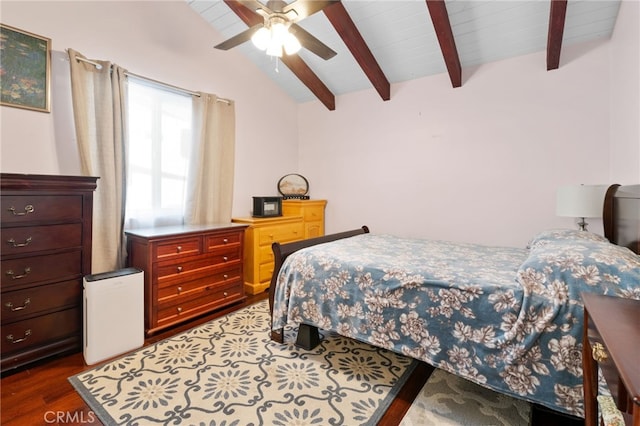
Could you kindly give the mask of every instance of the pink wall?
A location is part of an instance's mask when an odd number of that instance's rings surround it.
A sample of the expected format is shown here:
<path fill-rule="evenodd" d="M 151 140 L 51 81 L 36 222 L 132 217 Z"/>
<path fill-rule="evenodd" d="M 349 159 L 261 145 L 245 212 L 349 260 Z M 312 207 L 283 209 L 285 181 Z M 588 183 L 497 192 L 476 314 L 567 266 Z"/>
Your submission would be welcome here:
<path fill-rule="evenodd" d="M 640 183 L 640 1 L 623 1 L 619 13 L 614 32 L 611 39 L 610 47 L 611 115 L 611 132 L 610 136 L 611 146 L 611 181 L 627 184 Z"/>
<path fill-rule="evenodd" d="M 463 69 L 463 86 L 454 90 L 445 74 L 392 85 L 392 100 L 383 103 L 372 90 L 341 96 L 334 112 L 327 112 L 317 101 L 301 105 L 299 115 L 300 143 L 300 170 L 309 178 L 314 197 L 328 198 L 327 231 L 332 232 L 367 224 L 376 232 L 502 245 L 524 246 L 537 230 L 558 227 L 573 227 L 573 219 L 555 216 L 556 187 L 566 184 L 608 184 L 610 177 L 611 71 L 609 65 L 609 42 L 563 48 L 561 68 L 547 73 L 544 52 L 484 65 L 474 70 Z M 601 220 L 592 219 L 591 231 L 602 232 Z M 629 167 L 637 172 L 639 166 L 633 161 Z"/>
<path fill-rule="evenodd" d="M 233 51 L 224 52 L 213 49 L 214 41 L 223 38 L 182 1 L 41 1 L 10 1 L 2 0 L 2 23 L 51 38 L 53 51 L 63 52 L 68 48 L 73 48 L 88 57 L 115 62 L 135 73 L 184 88 L 213 93 L 236 101 L 236 169 L 234 215 L 249 215 L 252 195 L 277 194 L 276 184 L 279 178 L 297 168 L 297 147 L 296 104 L 252 64 Z M 69 124 L 66 107 L 55 105 L 63 98 L 68 99 L 68 93 L 54 94 L 54 110 L 49 114 L 1 106 L 0 146 L 1 150 L 0 171 L 5 172 L 58 174 L 77 174 L 79 170 L 75 141 L 71 140 L 73 131 L 60 131 L 59 123 Z M 283 127 L 283 117 L 293 118 Z"/>

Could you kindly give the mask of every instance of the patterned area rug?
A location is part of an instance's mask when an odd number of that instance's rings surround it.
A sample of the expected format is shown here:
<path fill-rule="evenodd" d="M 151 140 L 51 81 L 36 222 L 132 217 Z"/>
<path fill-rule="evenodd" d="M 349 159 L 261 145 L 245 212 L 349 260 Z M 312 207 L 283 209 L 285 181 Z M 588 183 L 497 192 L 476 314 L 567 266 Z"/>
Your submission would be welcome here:
<path fill-rule="evenodd" d="M 436 368 L 416 398 L 401 422 L 401 426 L 429 426 L 470 425 L 474 426 L 483 425 L 525 426 L 529 424 L 531 412 L 531 407 L 528 402 L 516 399 L 490 390 Z"/>
<path fill-rule="evenodd" d="M 103 423 L 108 425 L 121 424 L 150 425 L 154 424 L 223 425 L 281 425 L 376 424 L 415 367 L 416 362 L 408 358 L 336 335 L 326 335 L 321 344 L 312 351 L 298 349 L 294 344 L 293 330 L 285 330 L 287 345 L 277 344 L 268 339 L 269 322 L 267 301 L 258 303 L 69 378 L 70 382 Z"/>

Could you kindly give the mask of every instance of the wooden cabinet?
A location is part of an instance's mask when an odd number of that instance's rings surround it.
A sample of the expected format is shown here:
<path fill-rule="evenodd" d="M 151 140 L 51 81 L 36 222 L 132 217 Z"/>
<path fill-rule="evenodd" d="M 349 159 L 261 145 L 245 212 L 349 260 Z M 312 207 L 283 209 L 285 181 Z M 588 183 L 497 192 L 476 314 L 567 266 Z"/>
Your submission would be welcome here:
<path fill-rule="evenodd" d="M 0 178 L 2 212 L 0 218 L 2 230 L 1 297 L 2 308 L 1 315 L 2 340 L 1 347 L 1 368 L 2 372 L 54 355 L 79 351 L 82 347 L 82 278 L 91 273 L 91 252 L 93 195 L 96 185 L 97 177 L 7 174 L 3 173 Z"/>
<path fill-rule="evenodd" d="M 148 335 L 206 313 L 246 299 L 243 287 L 243 264 L 242 259 L 245 225 L 225 224 L 221 225 L 199 225 L 151 228 L 127 231 L 128 265 L 144 270 L 145 330 Z"/>
<path fill-rule="evenodd" d="M 303 218 L 304 226 L 304 239 L 312 238 L 322 236 L 324 235 L 324 213 L 326 204 L 326 200 L 283 200 L 282 204 L 283 216 L 300 216 Z"/>
<path fill-rule="evenodd" d="M 245 235 L 244 258 L 244 287 L 246 292 L 250 294 L 257 294 L 265 291 L 269 287 L 274 268 L 274 259 L 271 245 L 275 242 L 286 243 L 324 235 L 324 209 L 326 204 L 326 200 L 284 200 L 282 204 L 283 216 L 268 218 L 256 218 L 252 217 L 234 218 L 233 222 L 248 225 Z"/>
<path fill-rule="evenodd" d="M 612 397 L 626 424 L 640 426 L 640 365 L 638 351 L 640 347 L 640 300 L 635 300 L 589 293 L 582 293 L 584 305 L 583 365 L 583 384 L 585 407 L 585 425 L 590 426 L 598 426 L 598 408 L 596 400 L 598 389 L 597 371 L 599 366 L 606 381 Z"/>

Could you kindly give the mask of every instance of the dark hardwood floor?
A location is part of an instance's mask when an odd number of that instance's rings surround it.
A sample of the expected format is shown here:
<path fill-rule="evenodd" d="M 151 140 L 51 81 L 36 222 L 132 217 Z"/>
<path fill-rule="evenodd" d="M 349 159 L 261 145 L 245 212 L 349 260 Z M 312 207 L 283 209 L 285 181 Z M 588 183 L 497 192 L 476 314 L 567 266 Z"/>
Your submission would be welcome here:
<path fill-rule="evenodd" d="M 0 422 L 3 426 L 20 425 L 98 425 L 102 424 L 69 383 L 67 378 L 93 367 L 85 364 L 81 352 L 66 356 L 53 358 L 28 367 L 7 373 L 1 379 Z M 379 423 L 379 425 L 389 426 L 398 425 L 400 421 L 434 369 L 426 363 L 421 362 Z M 267 293 L 248 297 L 244 302 L 229 307 L 145 339 L 145 345 L 149 345 L 200 324 L 227 314 L 267 298 Z M 583 423 L 563 416 L 559 417 L 552 412 L 534 410 L 531 425 L 579 425 Z"/>

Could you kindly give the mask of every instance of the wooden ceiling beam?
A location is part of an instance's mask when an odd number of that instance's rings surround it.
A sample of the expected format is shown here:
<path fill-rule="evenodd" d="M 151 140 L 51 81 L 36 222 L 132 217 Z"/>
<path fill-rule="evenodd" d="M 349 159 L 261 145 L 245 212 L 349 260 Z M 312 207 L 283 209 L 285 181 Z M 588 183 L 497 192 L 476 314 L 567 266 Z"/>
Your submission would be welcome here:
<path fill-rule="evenodd" d="M 312 93 L 331 111 L 335 110 L 335 96 L 303 60 L 296 54 L 294 55 L 283 55 L 281 60 Z M 237 0 L 223 0 L 227 5 L 246 25 L 250 27 L 263 22 L 263 18 Z"/>
<path fill-rule="evenodd" d="M 362 36 L 341 1 L 332 4 L 324 8 L 323 11 L 351 53 L 383 100 L 386 101 L 390 99 L 390 84 Z"/>
<path fill-rule="evenodd" d="M 550 5 L 550 11 L 547 46 L 547 70 L 553 70 L 559 67 L 561 49 L 562 45 L 567 5 L 567 0 L 551 0 Z"/>
<path fill-rule="evenodd" d="M 461 65 L 449 19 L 446 7 L 444 0 L 426 0 L 426 2 L 431 18 L 440 46 L 453 87 L 460 87 L 462 83 Z"/>

